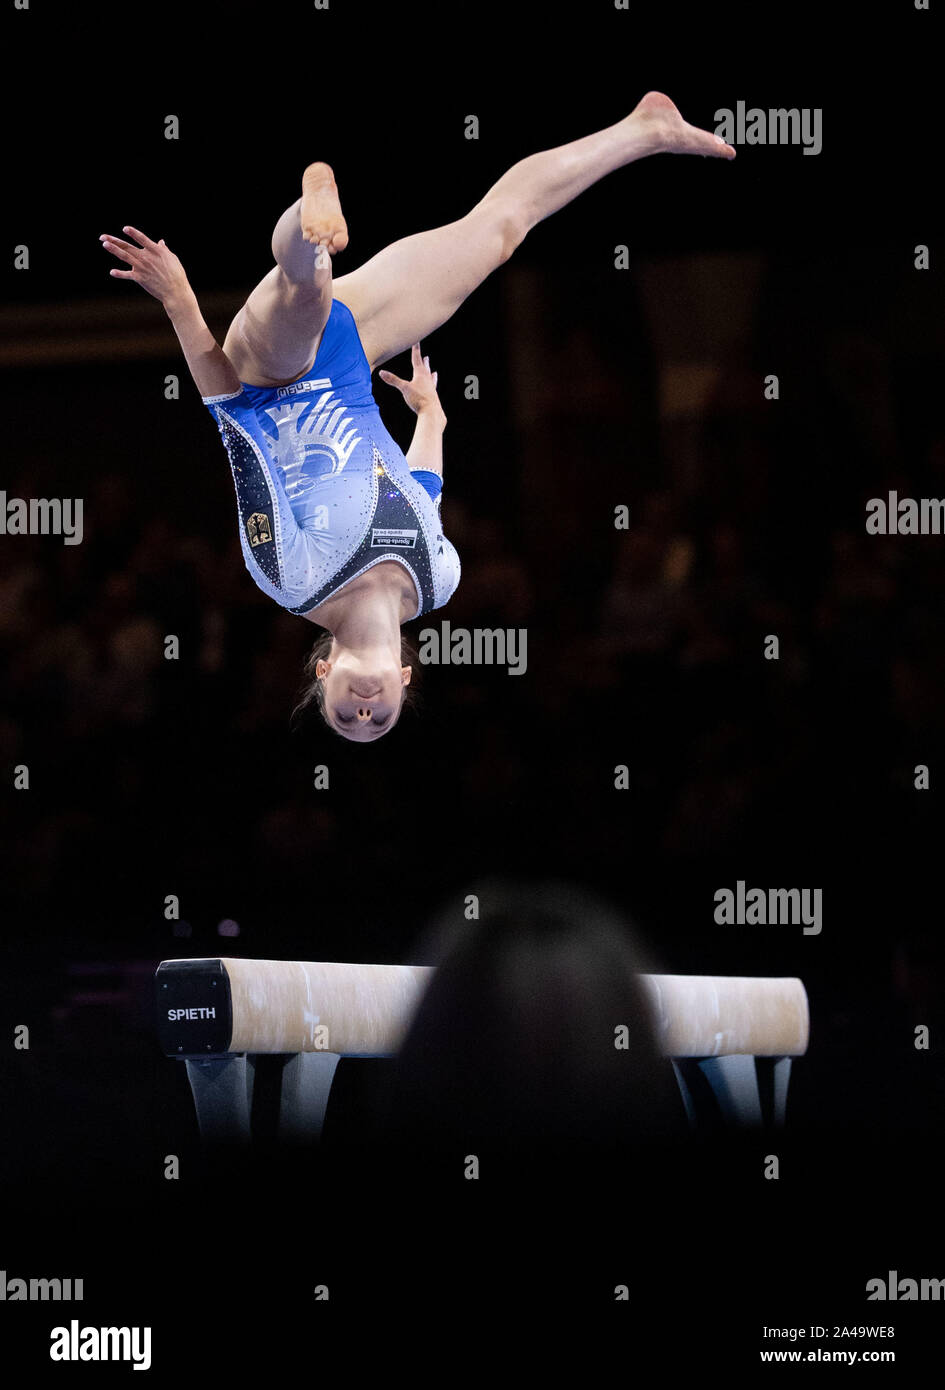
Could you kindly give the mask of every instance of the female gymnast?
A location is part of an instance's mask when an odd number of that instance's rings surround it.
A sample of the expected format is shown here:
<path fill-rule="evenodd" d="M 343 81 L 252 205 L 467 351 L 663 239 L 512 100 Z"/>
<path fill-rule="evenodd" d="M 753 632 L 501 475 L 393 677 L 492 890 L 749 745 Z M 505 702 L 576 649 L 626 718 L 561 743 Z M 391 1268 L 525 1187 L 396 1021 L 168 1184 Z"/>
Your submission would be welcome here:
<path fill-rule="evenodd" d="M 316 162 L 303 172 L 301 198 L 283 213 L 271 238 L 275 263 L 234 318 L 221 348 L 208 330 L 178 256 L 129 225 L 122 229 L 133 242 L 104 234 L 99 240 L 130 269 L 111 269 L 111 276 L 135 281 L 161 301 L 173 325 L 196 386 L 219 426 L 236 485 L 244 560 L 257 585 L 283 607 L 328 630 L 310 661 L 314 697 L 330 727 L 351 740 L 370 741 L 389 731 L 399 718 L 412 668 L 402 660 L 401 625 L 447 603 L 459 583 L 460 562 L 440 523 L 443 414 L 428 359 L 421 357 L 419 342 L 451 317 L 471 292 L 512 255 L 529 230 L 611 171 L 661 151 L 733 159 L 736 151 L 719 137 L 687 124 L 668 97 L 652 91 L 623 120 L 599 132 L 519 161 L 460 220 L 392 243 L 356 270 L 332 281 L 331 258 L 347 246 L 348 236 L 332 169 Z M 371 372 L 412 345 L 412 381 L 380 372 L 418 415 L 413 441 L 405 456 L 381 422 L 371 388 Z"/>

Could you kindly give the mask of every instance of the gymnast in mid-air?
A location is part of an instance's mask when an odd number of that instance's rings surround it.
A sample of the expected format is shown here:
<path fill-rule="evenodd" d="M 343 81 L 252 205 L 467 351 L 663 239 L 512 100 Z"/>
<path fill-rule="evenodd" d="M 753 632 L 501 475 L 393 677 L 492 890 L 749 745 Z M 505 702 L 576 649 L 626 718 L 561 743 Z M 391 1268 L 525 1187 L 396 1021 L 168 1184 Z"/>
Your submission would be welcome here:
<path fill-rule="evenodd" d="M 313 697 L 329 726 L 348 739 L 368 742 L 388 732 L 398 721 L 412 668 L 402 658 L 401 625 L 446 604 L 460 581 L 459 557 L 443 532 L 441 516 L 443 413 L 428 358 L 421 356 L 420 342 L 452 316 L 470 293 L 511 256 L 529 230 L 610 172 L 657 153 L 685 153 L 732 159 L 736 151 L 719 137 L 688 124 L 667 96 L 650 91 L 629 115 L 602 131 L 519 161 L 460 220 L 391 243 L 358 269 L 332 280 L 331 258 L 347 246 L 348 234 L 332 169 L 317 162 L 304 169 L 301 197 L 280 216 L 271 241 L 276 264 L 257 285 L 231 324 L 221 349 L 206 325 L 181 263 L 167 246 L 126 225 L 127 240 L 104 234 L 100 242 L 128 268 L 111 270 L 111 276 L 135 281 L 164 305 L 198 390 L 217 422 L 235 479 L 244 560 L 256 584 L 278 604 L 326 630 L 309 659 Z M 409 347 L 412 351 L 412 380 L 379 371 L 417 415 L 414 438 L 405 455 L 385 428 L 372 393 L 371 373 Z"/>

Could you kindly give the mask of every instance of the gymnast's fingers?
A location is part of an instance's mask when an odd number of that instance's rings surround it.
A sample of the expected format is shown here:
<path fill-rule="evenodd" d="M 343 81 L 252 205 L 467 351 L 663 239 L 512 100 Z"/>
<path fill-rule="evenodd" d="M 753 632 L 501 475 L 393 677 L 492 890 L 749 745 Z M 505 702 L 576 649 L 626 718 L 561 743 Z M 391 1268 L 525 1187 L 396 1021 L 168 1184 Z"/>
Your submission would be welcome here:
<path fill-rule="evenodd" d="M 110 234 L 102 234 L 99 239 L 103 244 L 107 243 L 110 249 L 113 247 L 119 247 L 128 252 L 135 252 L 140 249 L 121 239 Z"/>
<path fill-rule="evenodd" d="M 109 239 L 103 239 L 102 244 L 107 251 L 130 264 L 135 265 L 135 257 L 134 252 L 138 249 L 124 246 L 126 245 L 113 242 Z"/>
<path fill-rule="evenodd" d="M 395 375 L 395 374 L 385 369 L 380 369 L 378 373 L 382 380 L 400 390 L 402 390 L 407 387 L 409 383 Z"/>
<path fill-rule="evenodd" d="M 113 268 L 109 272 L 111 276 L 118 278 L 131 279 L 135 279 L 135 271 L 124 271 Z"/>
<path fill-rule="evenodd" d="M 124 226 L 123 231 L 136 239 L 143 248 L 156 251 L 159 249 L 158 244 L 153 241 L 143 233 L 131 226 Z"/>

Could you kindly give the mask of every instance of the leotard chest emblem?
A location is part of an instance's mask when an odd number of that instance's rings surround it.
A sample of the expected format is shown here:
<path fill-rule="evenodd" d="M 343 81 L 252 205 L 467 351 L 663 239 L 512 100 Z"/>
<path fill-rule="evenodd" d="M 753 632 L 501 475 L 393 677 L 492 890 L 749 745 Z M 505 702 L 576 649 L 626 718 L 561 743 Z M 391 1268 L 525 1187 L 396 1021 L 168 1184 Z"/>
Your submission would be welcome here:
<path fill-rule="evenodd" d="M 325 391 L 314 400 L 287 400 L 266 409 L 265 413 L 276 427 L 276 437 L 272 445 L 273 459 L 283 474 L 286 496 L 291 499 L 304 495 L 322 478 L 339 473 L 344 469 L 361 440 L 353 421 L 332 391 Z"/>

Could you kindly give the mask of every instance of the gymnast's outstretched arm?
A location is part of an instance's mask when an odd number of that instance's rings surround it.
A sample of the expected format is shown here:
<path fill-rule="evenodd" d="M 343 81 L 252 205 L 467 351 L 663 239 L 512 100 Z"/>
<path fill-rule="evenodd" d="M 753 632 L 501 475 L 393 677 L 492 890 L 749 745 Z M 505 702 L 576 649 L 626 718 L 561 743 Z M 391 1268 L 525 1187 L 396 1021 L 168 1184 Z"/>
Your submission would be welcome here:
<path fill-rule="evenodd" d="M 136 245 L 105 235 L 101 239 L 107 250 L 126 262 L 132 269 L 110 271 L 115 277 L 134 280 L 162 303 L 178 337 L 195 384 L 218 425 L 228 450 L 241 516 L 240 537 L 244 558 L 259 587 L 287 608 L 306 599 L 322 580 L 318 568 L 326 563 L 324 556 L 316 556 L 309 548 L 286 495 L 269 464 L 267 450 L 252 407 L 244 403 L 243 385 L 235 368 L 208 328 L 178 257 L 161 242 L 156 243 L 131 226 L 122 229 L 136 240 Z"/>
<path fill-rule="evenodd" d="M 236 371 L 204 321 L 198 303 L 179 258 L 161 241 L 156 243 L 135 228 L 127 226 L 122 230 L 135 239 L 137 245 L 105 234 L 100 239 L 105 248 L 132 268 L 126 270 L 111 269 L 111 276 L 135 281 L 161 302 L 177 335 L 193 379 L 202 397 L 211 397 L 238 394 L 242 388 Z"/>
<path fill-rule="evenodd" d="M 407 381 L 386 370 L 381 370 L 378 374 L 387 383 L 400 391 L 407 405 L 418 417 L 412 442 L 405 456 L 411 471 L 424 471 L 443 475 L 443 458 L 442 439 L 447 420 L 437 393 L 438 374 L 430 370 L 429 357 L 422 357 L 419 342 L 414 344 L 411 351 L 412 379 Z"/>

